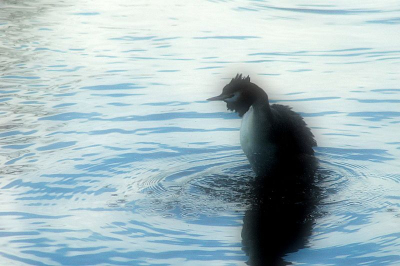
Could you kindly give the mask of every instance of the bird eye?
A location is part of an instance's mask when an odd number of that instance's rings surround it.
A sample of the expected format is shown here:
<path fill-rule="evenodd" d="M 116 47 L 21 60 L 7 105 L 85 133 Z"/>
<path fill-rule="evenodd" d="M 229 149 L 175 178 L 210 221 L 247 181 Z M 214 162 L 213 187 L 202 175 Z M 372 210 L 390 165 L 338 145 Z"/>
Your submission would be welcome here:
<path fill-rule="evenodd" d="M 238 99 L 240 95 L 240 93 L 236 92 L 231 94 L 226 98 L 225 97 L 225 101 L 228 102 L 234 102 L 238 101 Z"/>

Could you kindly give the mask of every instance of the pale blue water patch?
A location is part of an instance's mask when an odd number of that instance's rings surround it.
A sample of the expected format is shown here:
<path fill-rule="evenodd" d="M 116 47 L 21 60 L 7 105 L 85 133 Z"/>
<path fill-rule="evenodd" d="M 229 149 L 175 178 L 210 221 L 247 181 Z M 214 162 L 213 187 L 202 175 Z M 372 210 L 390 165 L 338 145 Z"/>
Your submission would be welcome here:
<path fill-rule="evenodd" d="M 203 70 L 214 69 L 218 69 L 223 67 L 219 66 L 210 66 L 208 67 L 201 67 L 196 69 L 199 70 Z"/>
<path fill-rule="evenodd" d="M 75 67 L 67 69 L 50 69 L 47 71 L 62 72 L 74 72 L 82 68 L 85 68 L 82 66 L 79 66 Z"/>
<path fill-rule="evenodd" d="M 0 98 L 0 102 L 6 102 L 12 99 L 13 98 L 2 98 L 1 100 Z"/>
<path fill-rule="evenodd" d="M 54 94 L 54 97 L 60 97 L 73 96 L 77 94 L 76 92 L 72 93 L 66 93 Z"/>
<path fill-rule="evenodd" d="M 37 130 L 33 130 L 31 131 L 26 132 L 14 131 L 4 132 L 0 134 L 0 137 L 4 137 L 16 135 L 22 134 L 23 135 L 30 135 L 37 132 Z"/>
<path fill-rule="evenodd" d="M 361 117 L 367 120 L 374 121 L 379 121 L 387 119 L 391 119 L 395 118 L 400 117 L 400 112 L 355 112 L 353 113 L 349 113 L 348 116 L 354 116 Z"/>
<path fill-rule="evenodd" d="M 333 157 L 344 158 L 351 160 L 369 161 L 382 162 L 389 160 L 394 160 L 390 153 L 389 154 L 386 150 L 374 149 L 351 149 L 331 148 L 319 148 L 318 151 L 325 154 L 329 154 Z"/>
<path fill-rule="evenodd" d="M 43 104 L 43 102 L 35 101 L 23 101 L 25 102 L 21 102 L 21 104 Z"/>
<path fill-rule="evenodd" d="M 254 39 L 261 38 L 257 36 L 205 36 L 203 37 L 194 37 L 194 39 L 220 39 L 241 40 Z"/>
<path fill-rule="evenodd" d="M 14 93 L 19 91 L 17 90 L 13 90 L 9 91 L 5 90 L 0 90 L 0 93 L 3 94 Z"/>
<path fill-rule="evenodd" d="M 308 113 L 298 112 L 304 117 L 318 117 L 323 116 L 336 114 L 340 114 L 342 112 L 332 111 L 325 111 L 327 112 L 312 113 Z"/>
<path fill-rule="evenodd" d="M 385 93 L 389 94 L 392 94 L 398 92 L 400 92 L 400 89 L 375 89 L 370 91 L 375 92 L 377 92 L 387 94 Z"/>
<path fill-rule="evenodd" d="M 130 84 L 121 84 L 105 85 L 91 86 L 83 87 L 80 89 L 95 90 L 109 90 L 113 91 L 118 90 L 126 90 L 137 89 L 146 88 L 144 87 L 138 86 L 134 84 L 128 83 Z"/>
<path fill-rule="evenodd" d="M 327 100 L 332 101 L 330 100 L 340 99 L 340 97 L 316 97 L 314 98 L 308 98 L 296 99 L 288 100 L 284 100 L 278 101 L 280 100 L 270 101 L 273 102 L 284 102 L 284 101 L 288 102 L 293 101 L 291 102 L 296 101 L 323 101 Z"/>
<path fill-rule="evenodd" d="M 77 103 L 62 103 L 64 104 L 59 104 L 54 106 L 53 108 L 60 108 L 74 105 Z"/>
<path fill-rule="evenodd" d="M 34 153 L 27 153 L 25 154 L 20 157 L 15 158 L 4 163 L 7 165 L 11 165 L 17 162 L 22 159 L 31 157 L 36 154 Z"/>
<path fill-rule="evenodd" d="M 170 112 L 172 113 L 152 114 L 140 116 L 134 116 L 136 115 L 119 117 L 112 118 L 113 121 L 159 121 L 179 119 L 186 118 L 196 119 L 205 118 L 214 118 L 221 117 L 224 119 L 237 119 L 233 114 L 229 115 L 223 115 L 223 113 L 208 113 L 186 112 Z M 80 114 L 71 113 L 45 118 L 43 119 L 50 120 L 66 120 L 86 118 L 93 117 L 97 116 L 97 114 Z M 97 118 L 99 120 L 104 120 L 100 118 Z"/>
<path fill-rule="evenodd" d="M 30 76 L 3 76 L 0 78 L 7 79 L 40 79 L 40 77 Z"/>
<path fill-rule="evenodd" d="M 400 147 L 398 136 L 400 120 L 398 67 L 400 60 L 398 25 L 399 9 L 389 1 L 374 3 L 340 1 L 324 5 L 296 1 L 271 4 L 264 1 L 206 1 L 195 3 L 129 1 L 59 2 L 41 0 L 37 2 L 8 3 L 0 8 L 1 83 L 0 88 L 0 207 L 0 262 L 5 265 L 25 264 L 30 265 L 244 265 L 253 258 L 246 241 L 248 228 L 252 225 L 247 218 L 261 212 L 254 203 L 256 178 L 240 146 L 240 118 L 227 110 L 224 104 L 204 100 L 218 94 L 236 73 L 243 73 L 267 92 L 271 103 L 288 105 L 303 116 L 315 135 L 319 145 L 315 150 L 320 163 L 317 175 L 321 196 L 309 214 L 312 225 L 303 227 L 304 238 L 295 248 L 281 252 L 285 261 L 308 265 L 396 265 L 400 259 L 400 237 L 398 230 L 400 211 Z M 270 210 L 267 222 L 281 221 L 280 226 L 256 227 L 260 236 L 283 235 L 289 231 L 291 206 L 264 204 Z M 274 207 L 278 207 L 281 215 L 277 216 Z M 269 245 L 264 254 L 275 248 Z"/>
<path fill-rule="evenodd" d="M 400 18 L 396 17 L 394 18 L 385 19 L 379 20 L 373 20 L 367 21 L 367 23 L 380 24 L 386 24 L 393 25 L 400 24 Z"/>
<path fill-rule="evenodd" d="M 23 149 L 28 147 L 34 144 L 25 144 L 23 145 L 6 145 L 1 147 L 4 149 Z"/>
<path fill-rule="evenodd" d="M 191 103 L 189 102 L 182 102 L 173 101 L 169 102 L 160 102 L 150 103 L 146 103 L 143 105 L 158 106 L 173 105 L 173 106 L 188 105 Z"/>
<path fill-rule="evenodd" d="M 136 41 L 151 40 L 157 37 L 155 36 L 145 36 L 141 37 L 135 36 L 124 36 L 122 37 L 109 39 L 112 40 L 121 40 Z M 137 50 L 135 51 L 139 51 L 141 50 Z M 134 51 L 136 50 L 131 50 Z"/>
<path fill-rule="evenodd" d="M 45 151 L 50 150 L 59 149 L 71 146 L 77 143 L 75 142 L 71 141 L 73 142 L 59 142 L 51 144 L 46 146 L 38 147 L 37 150 L 40 151 Z"/>
<path fill-rule="evenodd" d="M 369 99 L 355 99 L 353 98 L 348 100 L 353 100 L 357 101 L 361 103 L 399 103 L 400 101 L 400 100 L 396 99 L 387 99 L 383 100 Z"/>
<path fill-rule="evenodd" d="M 77 119 L 88 119 L 96 116 L 100 116 L 100 113 L 84 113 L 70 112 L 66 112 L 68 113 L 63 113 L 56 115 L 45 117 L 39 118 L 39 120 L 58 120 L 65 121 Z M 66 96 L 68 95 L 63 95 Z"/>
<path fill-rule="evenodd" d="M 89 16 L 93 16 L 100 15 L 100 13 L 96 12 L 84 12 L 82 13 L 75 13 L 72 15 L 76 15 Z"/>
<path fill-rule="evenodd" d="M 383 12 L 380 10 L 369 10 L 357 9 L 349 10 L 333 9 L 331 8 L 327 9 L 307 8 L 286 8 L 280 7 L 266 6 L 266 5 L 262 7 L 279 10 L 291 12 L 308 13 L 312 14 L 327 15 L 353 15 L 361 13 L 378 13 Z"/>

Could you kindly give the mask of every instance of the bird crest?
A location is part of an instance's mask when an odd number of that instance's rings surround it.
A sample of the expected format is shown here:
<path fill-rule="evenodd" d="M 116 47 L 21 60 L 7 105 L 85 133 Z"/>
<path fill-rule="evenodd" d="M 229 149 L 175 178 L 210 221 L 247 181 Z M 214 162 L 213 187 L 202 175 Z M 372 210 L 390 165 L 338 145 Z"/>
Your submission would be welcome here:
<path fill-rule="evenodd" d="M 232 84 L 233 83 L 242 83 L 240 82 L 250 83 L 250 78 L 249 76 L 245 77 L 242 76 L 242 74 L 237 74 L 235 78 L 232 79 L 230 83 Z"/>

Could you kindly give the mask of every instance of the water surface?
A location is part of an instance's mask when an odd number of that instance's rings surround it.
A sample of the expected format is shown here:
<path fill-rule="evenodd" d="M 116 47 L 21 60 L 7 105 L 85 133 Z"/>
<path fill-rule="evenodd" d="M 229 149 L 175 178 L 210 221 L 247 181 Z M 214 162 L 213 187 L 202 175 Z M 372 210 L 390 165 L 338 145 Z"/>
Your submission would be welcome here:
<path fill-rule="evenodd" d="M 306 227 L 303 241 L 283 256 L 285 260 L 300 265 L 396 265 L 400 259 L 400 164 L 400 143 L 398 135 L 400 128 L 400 34 L 400 10 L 397 2 L 388 0 L 377 3 L 359 1 L 312 4 L 305 1 L 199 1 L 191 3 L 134 1 L 77 1 L 59 2 L 39 0 L 35 1 L 4 1 L 0 3 L 0 149 L 1 155 L 0 202 L 0 265 L 245 265 L 250 255 L 243 242 L 252 211 L 257 210 L 252 202 L 254 176 L 240 147 L 239 138 L 240 119 L 218 103 L 209 103 L 204 100 L 215 95 L 238 71 L 246 74 L 267 91 L 272 102 L 291 106 L 303 115 L 317 137 L 321 199 L 312 211 L 312 224 Z M 265 223 L 266 234 L 284 229 Z M 287 209 L 280 218 L 275 212 L 268 217 L 276 221 L 289 214 Z"/>

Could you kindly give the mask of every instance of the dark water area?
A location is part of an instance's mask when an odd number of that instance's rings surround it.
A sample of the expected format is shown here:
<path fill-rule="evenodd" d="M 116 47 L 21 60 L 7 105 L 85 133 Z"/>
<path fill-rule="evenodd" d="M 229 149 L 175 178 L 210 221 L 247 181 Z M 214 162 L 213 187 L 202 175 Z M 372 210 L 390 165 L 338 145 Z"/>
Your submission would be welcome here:
<path fill-rule="evenodd" d="M 400 258 L 400 142 L 400 84 L 400 10 L 396 1 L 364 2 L 359 1 L 312 4 L 303 1 L 203 1 L 190 3 L 175 1 L 162 2 L 134 1 L 74 1 L 60 2 L 37 0 L 33 1 L 0 1 L 0 265 L 277 265 L 291 263 L 295 265 L 398 265 Z M 240 118 L 221 104 L 208 102 L 237 72 L 247 75 L 268 93 L 271 102 L 290 106 L 302 115 L 317 139 L 316 157 L 320 163 L 316 169 L 289 162 L 266 178 L 256 178 L 239 144 Z M 315 179 L 315 183 L 301 182 L 306 177 Z"/>
<path fill-rule="evenodd" d="M 266 175 L 257 177 L 251 184 L 250 188 L 251 202 L 245 212 L 243 220 L 242 239 L 243 249 L 249 257 L 248 265 L 289 265 L 292 264 L 284 259 L 285 254 L 299 250 L 305 246 L 308 238 L 311 234 L 313 225 L 318 215 L 317 207 L 321 200 L 322 195 L 318 185 L 322 173 L 318 171 L 318 161 L 313 157 L 309 156 L 301 160 L 297 159 L 292 160 L 286 157 Z"/>

